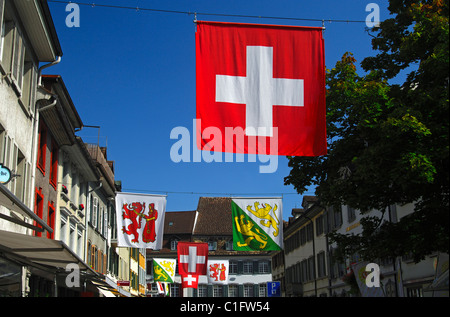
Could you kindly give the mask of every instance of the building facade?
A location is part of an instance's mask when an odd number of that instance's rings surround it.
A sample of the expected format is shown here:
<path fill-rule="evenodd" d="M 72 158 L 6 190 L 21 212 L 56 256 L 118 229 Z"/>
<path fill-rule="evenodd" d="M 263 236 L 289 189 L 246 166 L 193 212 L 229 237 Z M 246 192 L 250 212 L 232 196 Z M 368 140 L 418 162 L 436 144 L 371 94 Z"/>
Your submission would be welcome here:
<path fill-rule="evenodd" d="M 197 210 L 181 212 L 166 212 L 163 247 L 160 251 L 147 250 L 147 275 L 149 286 L 149 292 L 157 296 L 156 286 L 153 282 L 152 258 L 177 258 L 177 242 L 182 241 L 207 243 L 209 248 L 208 259 L 229 260 L 230 265 L 229 272 L 229 280 L 227 285 L 213 285 L 208 283 L 206 276 L 200 276 L 197 289 L 181 289 L 181 279 L 176 268 L 175 283 L 170 285 L 170 296 L 178 297 L 267 297 L 267 282 L 272 281 L 270 253 L 260 251 L 248 252 L 234 251 L 232 240 L 231 198 L 221 197 L 200 197 Z"/>
<path fill-rule="evenodd" d="M 285 245 L 284 255 L 285 255 L 284 265 L 285 269 L 284 285 L 283 289 L 286 297 L 299 296 L 309 297 L 310 296 L 328 296 L 329 290 L 329 284 L 328 275 L 329 267 L 328 244 L 325 227 L 325 209 L 316 203 L 315 197 L 305 196 L 302 203 L 302 209 L 294 209 L 293 214 L 294 218 L 285 229 L 284 237 Z"/>
<path fill-rule="evenodd" d="M 364 214 L 348 206 L 323 207 L 315 197 L 305 196 L 302 205 L 302 209 L 293 209 L 292 216 L 285 228 L 284 233 L 285 249 L 281 252 L 276 252 L 272 254 L 274 280 L 281 280 L 283 296 L 289 297 L 294 296 L 321 296 L 346 297 L 365 296 L 366 288 L 361 289 L 356 283 L 354 271 L 358 266 L 363 268 L 370 263 L 360 258 L 358 254 L 354 254 L 343 262 L 337 261 L 334 256 L 337 245 L 328 243 L 327 233 L 334 231 L 342 234 L 357 235 L 362 233 L 361 218 L 366 217 L 377 217 L 383 221 L 396 222 L 414 212 L 414 204 L 394 205 L 383 211 L 377 210 L 372 210 Z M 448 286 L 439 286 L 439 282 L 448 274 L 448 254 L 435 254 L 428 256 L 417 264 L 407 255 L 373 260 L 380 270 L 380 287 L 377 292 L 377 296 L 390 297 L 411 297 L 448 296 Z"/>

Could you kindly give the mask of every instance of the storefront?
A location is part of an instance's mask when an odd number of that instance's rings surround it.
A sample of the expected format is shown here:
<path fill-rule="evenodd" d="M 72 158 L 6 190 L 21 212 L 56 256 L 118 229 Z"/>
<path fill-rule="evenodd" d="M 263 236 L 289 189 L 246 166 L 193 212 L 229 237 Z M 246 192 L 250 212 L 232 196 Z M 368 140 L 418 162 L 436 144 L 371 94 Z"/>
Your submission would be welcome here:
<path fill-rule="evenodd" d="M 28 296 L 35 297 L 93 296 L 99 296 L 99 284 L 106 288 L 111 288 L 98 273 L 94 271 L 65 244 L 58 240 L 47 239 L 46 234 L 41 237 L 10 231 L 0 230 L 0 296 L 24 297 Z M 10 210 L 9 214 L 4 212 L 0 212 L 0 221 L 7 221 L 19 226 L 34 230 L 52 232 L 52 229 L 43 220 L 38 217 L 2 184 L 0 182 L 0 205 Z M 33 225 L 23 219 L 32 219 Z"/>

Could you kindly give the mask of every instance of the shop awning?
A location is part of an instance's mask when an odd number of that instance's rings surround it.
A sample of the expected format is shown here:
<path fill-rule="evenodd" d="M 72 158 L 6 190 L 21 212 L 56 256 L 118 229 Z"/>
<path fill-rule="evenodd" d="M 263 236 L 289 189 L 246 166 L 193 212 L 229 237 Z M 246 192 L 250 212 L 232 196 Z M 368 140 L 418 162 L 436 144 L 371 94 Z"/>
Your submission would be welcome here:
<path fill-rule="evenodd" d="M 37 231 L 41 231 L 46 230 L 52 234 L 53 230 L 45 221 L 40 218 L 31 210 L 7 188 L 4 184 L 0 183 L 0 205 L 5 207 L 9 209 L 35 221 L 40 226 L 38 227 L 33 225 L 26 222 L 22 220 L 17 217 L 11 217 L 4 214 L 0 213 L 0 219 L 4 219 L 8 221 L 12 222 Z"/>
<path fill-rule="evenodd" d="M 0 230 L 0 251 L 8 257 L 24 264 L 52 271 L 64 271 L 67 265 L 71 263 L 77 264 L 80 271 L 96 276 L 99 274 L 90 268 L 87 264 L 66 245 L 61 241 L 57 240 L 53 240 L 41 237 L 26 235 L 18 233 Z"/>

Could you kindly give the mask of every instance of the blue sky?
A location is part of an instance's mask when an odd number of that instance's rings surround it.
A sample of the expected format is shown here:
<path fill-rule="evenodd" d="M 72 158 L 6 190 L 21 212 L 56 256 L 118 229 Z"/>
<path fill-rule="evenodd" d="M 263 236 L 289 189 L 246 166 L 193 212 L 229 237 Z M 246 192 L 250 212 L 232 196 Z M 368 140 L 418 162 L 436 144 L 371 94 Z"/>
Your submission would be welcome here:
<path fill-rule="evenodd" d="M 170 157 L 170 150 L 177 140 L 170 139 L 170 132 L 176 127 L 186 127 L 192 135 L 195 111 L 195 27 L 193 15 L 106 8 L 98 6 L 102 4 L 194 12 L 315 19 L 324 19 L 326 28 L 324 32 L 326 67 L 331 69 L 346 51 L 352 52 L 359 63 L 365 57 L 374 55 L 365 23 L 350 23 L 328 22 L 328 20 L 357 20 L 364 21 L 369 13 L 365 11 L 366 5 L 373 2 L 379 6 L 381 21 L 389 18 L 387 9 L 388 1 L 340 0 L 321 0 L 313 1 L 291 0 L 270 1 L 264 0 L 239 1 L 231 0 L 185 0 L 165 1 L 133 0 L 84 0 L 84 4 L 94 2 L 97 6 L 88 6 L 80 5 L 80 27 L 66 27 L 66 4 L 48 2 L 63 52 L 61 63 L 45 70 L 45 74 L 61 74 L 84 124 L 100 126 L 100 146 L 108 146 L 108 159 L 115 161 L 115 178 L 122 181 L 123 192 L 167 193 L 167 211 L 195 210 L 200 196 L 246 196 L 249 192 L 255 196 L 272 196 L 283 193 L 283 219 L 287 220 L 293 208 L 300 207 L 303 196 L 297 195 L 293 187 L 284 185 L 284 178 L 289 174 L 288 161 L 285 157 L 279 156 L 277 172 L 269 174 L 259 174 L 260 161 L 249 162 L 247 156 L 243 162 L 186 162 L 174 163 Z M 309 26 L 321 26 L 321 22 L 246 18 L 197 15 L 198 20 Z M 87 143 L 97 143 L 98 128 L 84 128 L 79 134 Z M 303 195 L 314 195 L 313 188 Z"/>

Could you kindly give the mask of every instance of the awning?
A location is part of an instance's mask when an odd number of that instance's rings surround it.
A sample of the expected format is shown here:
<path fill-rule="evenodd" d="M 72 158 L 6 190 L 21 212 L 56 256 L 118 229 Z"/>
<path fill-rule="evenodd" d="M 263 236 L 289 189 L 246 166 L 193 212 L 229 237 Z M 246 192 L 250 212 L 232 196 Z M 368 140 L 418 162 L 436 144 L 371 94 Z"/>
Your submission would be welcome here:
<path fill-rule="evenodd" d="M 41 237 L 26 235 L 18 233 L 0 230 L 0 251 L 6 256 L 23 264 L 33 266 L 42 269 L 53 271 L 64 271 L 67 265 L 71 263 L 77 264 L 80 271 L 95 276 L 99 275 L 93 270 L 65 244 L 62 241 L 49 239 Z"/>
<path fill-rule="evenodd" d="M 1 205 L 9 209 L 35 221 L 40 227 L 35 226 L 24 221 L 18 218 L 11 217 L 0 213 L 0 218 L 4 219 L 31 229 L 42 232 L 44 229 L 51 233 L 54 231 L 45 221 L 40 218 L 12 193 L 8 189 L 7 187 L 0 183 L 0 205 Z"/>

